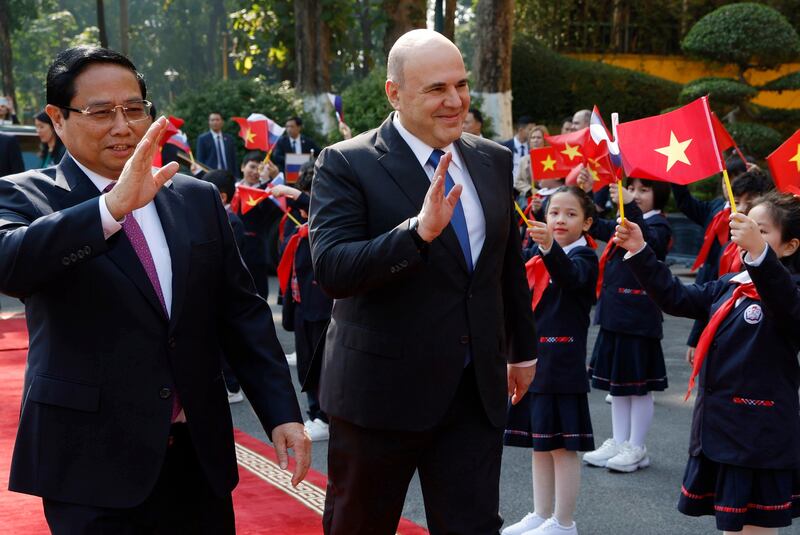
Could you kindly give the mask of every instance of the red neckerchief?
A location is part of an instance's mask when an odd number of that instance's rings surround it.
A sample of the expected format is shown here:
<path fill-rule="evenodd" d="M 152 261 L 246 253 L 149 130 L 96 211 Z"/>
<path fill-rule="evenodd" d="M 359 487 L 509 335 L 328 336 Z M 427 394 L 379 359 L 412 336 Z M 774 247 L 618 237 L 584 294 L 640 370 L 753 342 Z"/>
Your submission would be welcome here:
<path fill-rule="evenodd" d="M 295 255 L 301 240 L 307 238 L 309 233 L 307 222 L 299 227 L 297 232 L 291 237 L 283 253 L 282 257 L 278 266 L 277 271 L 281 293 L 285 295 L 288 284 L 293 271 Z"/>
<path fill-rule="evenodd" d="M 703 331 L 696 347 L 692 372 L 689 381 L 685 400 L 688 399 L 695 384 L 695 378 L 699 373 L 713 339 L 719 326 L 735 306 L 737 300 L 741 297 L 748 297 L 754 299 L 761 300 L 753 282 L 743 284 L 739 284 L 734 290 L 732 294 L 717 310 L 712 316 Z"/>
<path fill-rule="evenodd" d="M 599 299 L 601 293 L 602 287 L 605 268 L 607 262 L 609 258 L 613 253 L 616 249 L 616 245 L 613 241 L 613 238 L 610 238 L 600 258 L 599 263 L 599 267 L 597 283 L 596 288 L 596 297 Z"/>
<path fill-rule="evenodd" d="M 532 300 L 531 304 L 532 310 L 535 310 L 541 298 L 549 283 L 550 276 L 542 258 L 538 253 L 525 264 L 528 285 L 532 292 Z"/>
<path fill-rule="evenodd" d="M 743 270 L 741 251 L 739 247 L 733 242 L 729 242 L 723 251 L 720 257 L 718 276 L 721 277 L 729 273 L 737 273 Z"/>
<path fill-rule="evenodd" d="M 729 241 L 729 220 L 731 212 L 731 208 L 724 208 L 717 213 L 709 224 L 705 231 L 703 244 L 691 269 L 694 271 L 704 264 L 707 258 L 714 240 L 716 238 L 721 246 Z"/>

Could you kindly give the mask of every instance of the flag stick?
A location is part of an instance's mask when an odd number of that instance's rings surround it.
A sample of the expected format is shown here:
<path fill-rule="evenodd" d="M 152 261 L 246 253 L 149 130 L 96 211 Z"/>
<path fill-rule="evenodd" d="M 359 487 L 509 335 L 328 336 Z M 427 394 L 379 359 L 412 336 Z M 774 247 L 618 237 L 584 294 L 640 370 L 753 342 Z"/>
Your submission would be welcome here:
<path fill-rule="evenodd" d="M 520 207 L 518 203 L 514 200 L 514 205 L 517 212 L 523 220 L 528 228 L 532 228 L 533 226 L 531 222 L 525 215 L 523 211 Z"/>
<path fill-rule="evenodd" d="M 625 223 L 624 204 L 622 190 L 623 186 L 621 180 L 617 180 L 618 196 L 618 204 L 621 223 L 624 227 Z"/>
<path fill-rule="evenodd" d="M 262 163 L 265 165 L 269 163 L 274 146 L 275 145 L 272 145 L 267 153 L 265 158 Z"/>
<path fill-rule="evenodd" d="M 731 210 L 733 214 L 737 214 L 737 210 L 732 190 L 731 182 L 728 174 L 727 169 L 723 169 L 723 175 L 726 188 L 728 195 L 728 199 L 731 206 Z"/>
<path fill-rule="evenodd" d="M 291 214 L 288 210 L 284 212 L 291 221 L 298 227 L 302 226 L 302 222 L 301 224 L 295 217 L 291 215 Z"/>

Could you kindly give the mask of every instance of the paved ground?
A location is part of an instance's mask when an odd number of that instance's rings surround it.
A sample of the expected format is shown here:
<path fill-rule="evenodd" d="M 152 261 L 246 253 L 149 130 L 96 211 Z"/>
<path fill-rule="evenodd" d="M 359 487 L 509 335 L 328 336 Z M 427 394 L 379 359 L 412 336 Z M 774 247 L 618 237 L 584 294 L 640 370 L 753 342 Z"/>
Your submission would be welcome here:
<path fill-rule="evenodd" d="M 664 393 L 656 394 L 656 408 L 654 422 L 647 444 L 652 460 L 651 468 L 628 475 L 614 474 L 602 469 L 584 467 L 577 513 L 577 523 L 581 535 L 691 535 L 715 532 L 713 520 L 707 517 L 699 519 L 682 516 L 675 508 L 685 462 L 692 403 L 683 403 L 682 397 L 690 372 L 684 361 L 684 343 L 690 324 L 689 320 L 667 317 L 663 345 L 671 387 Z M 511 524 L 532 509 L 530 451 L 516 448 L 506 448 L 504 452 L 501 481 L 501 514 Z M 590 394 L 590 403 L 596 439 L 599 445 L 611 433 L 610 408 L 603 400 L 605 393 L 597 391 Z M 250 406 L 246 402 L 232 406 L 235 425 L 254 436 L 267 440 Z M 416 479 L 409 490 L 403 516 L 425 526 L 425 517 L 419 485 Z M 327 466 L 327 442 L 314 444 L 313 468 L 325 474 Z M 0 295 L 0 316 L 22 309 L 17 302 Z M 278 335 L 287 353 L 293 351 L 293 335 L 278 328 Z M 276 325 L 280 325 L 279 309 L 274 305 L 275 283 L 273 279 L 272 305 Z M 790 528 L 780 533 L 800 535 L 800 521 Z M 299 395 L 301 405 L 305 404 L 305 395 Z M 594 328 L 590 340 L 594 338 Z"/>

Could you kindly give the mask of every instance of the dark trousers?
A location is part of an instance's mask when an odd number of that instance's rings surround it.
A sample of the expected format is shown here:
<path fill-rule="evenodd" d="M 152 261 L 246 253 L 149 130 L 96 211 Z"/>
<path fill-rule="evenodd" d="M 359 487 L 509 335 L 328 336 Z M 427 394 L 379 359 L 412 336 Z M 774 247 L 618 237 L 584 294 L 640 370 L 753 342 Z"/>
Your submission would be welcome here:
<path fill-rule="evenodd" d="M 297 368 L 299 381 L 302 386 L 309 372 L 317 345 L 324 342 L 324 337 L 329 320 L 307 321 L 302 318 L 302 303 L 297 303 L 295 307 L 294 336 L 295 340 L 295 348 L 297 356 Z M 308 415 L 311 420 L 318 418 L 327 423 L 329 419 L 320 406 L 316 390 L 308 390 L 306 393 L 308 401 Z"/>
<path fill-rule="evenodd" d="M 419 472 L 429 531 L 433 535 L 497 535 L 502 522 L 499 512 L 499 484 L 503 430 L 492 426 L 483 409 L 476 383 L 473 366 L 469 365 L 465 370 L 455 398 L 442 422 L 434 428 L 425 432 L 391 431 L 367 429 L 331 416 L 328 458 L 329 477 L 323 522 L 324 534 L 329 535 L 391 535 L 396 532 L 409 483 L 415 471 Z"/>
<path fill-rule="evenodd" d="M 196 456 L 185 424 L 175 424 L 173 428 L 164 465 L 153 491 L 141 505 L 127 509 L 117 509 L 73 504 L 44 499 L 43 503 L 46 520 L 53 535 L 176 535 L 181 534 L 202 535 L 235 534 L 235 525 L 233 507 L 230 494 L 222 498 L 215 495 L 208 483 Z"/>
<path fill-rule="evenodd" d="M 241 388 L 240 384 L 228 362 L 226 357 L 223 356 L 222 359 L 221 366 L 225 383 L 227 388 L 228 392 L 234 393 L 239 392 Z"/>

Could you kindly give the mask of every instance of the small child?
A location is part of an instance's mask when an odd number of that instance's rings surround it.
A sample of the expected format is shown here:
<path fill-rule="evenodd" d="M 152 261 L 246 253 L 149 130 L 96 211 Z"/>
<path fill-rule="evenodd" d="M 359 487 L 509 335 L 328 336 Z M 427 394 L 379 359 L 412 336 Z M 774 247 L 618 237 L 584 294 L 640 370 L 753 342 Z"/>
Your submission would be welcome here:
<path fill-rule="evenodd" d="M 595 312 L 595 322 L 600 325 L 589 367 L 592 387 L 611 392 L 613 437 L 605 441 L 599 449 L 584 454 L 583 461 L 587 464 L 621 472 L 632 472 L 650 465 L 645 440 L 654 415 L 653 391 L 664 391 L 668 386 L 666 370 L 661 344 L 663 317 L 657 306 L 650 299 L 622 260 L 624 252 L 610 242 L 614 232 L 615 222 L 608 220 L 597 220 L 590 231 L 595 238 L 609 242 L 601 258 L 598 286 L 598 302 Z M 642 227 L 659 258 L 663 260 L 666 256 L 671 239 L 671 227 L 662 212 L 669 198 L 669 185 L 663 182 L 629 178 L 627 189 L 622 189 L 625 217 Z M 610 198 L 615 202 L 618 198 L 617 186 L 613 183 L 610 187 Z"/>
<path fill-rule="evenodd" d="M 589 388 L 585 367 L 590 310 L 595 300 L 598 260 L 585 235 L 593 221 L 594 204 L 591 198 L 580 188 L 564 186 L 553 193 L 548 204 L 547 223 L 534 222 L 529 234 L 538 245 L 526 252 L 531 257 L 527 264 L 528 278 L 533 290 L 532 304 L 539 338 L 537 353 L 537 370 L 529 391 L 517 405 L 510 405 L 508 423 L 504 438 L 505 445 L 532 448 L 534 511 L 515 524 L 502 531 L 503 535 L 577 534 L 573 519 L 580 480 L 580 462 L 576 452 L 592 450 L 594 445 L 587 395 Z"/>
<path fill-rule="evenodd" d="M 715 515 L 718 530 L 748 534 L 777 534 L 777 528 L 791 525 L 793 518 L 800 517 L 800 418 L 798 400 L 800 373 L 797 354 L 800 349 L 800 274 L 800 198 L 772 191 L 753 204 L 748 217 L 738 212 L 729 218 L 731 238 L 743 251 L 746 271 L 703 284 L 685 286 L 656 258 L 636 224 L 618 225 L 615 242 L 628 251 L 625 262 L 652 297 L 666 313 L 692 318 L 711 317 L 698 343 L 689 390 L 699 372 L 699 385 L 694 410 L 689 454 L 677 509 L 689 516 Z"/>

